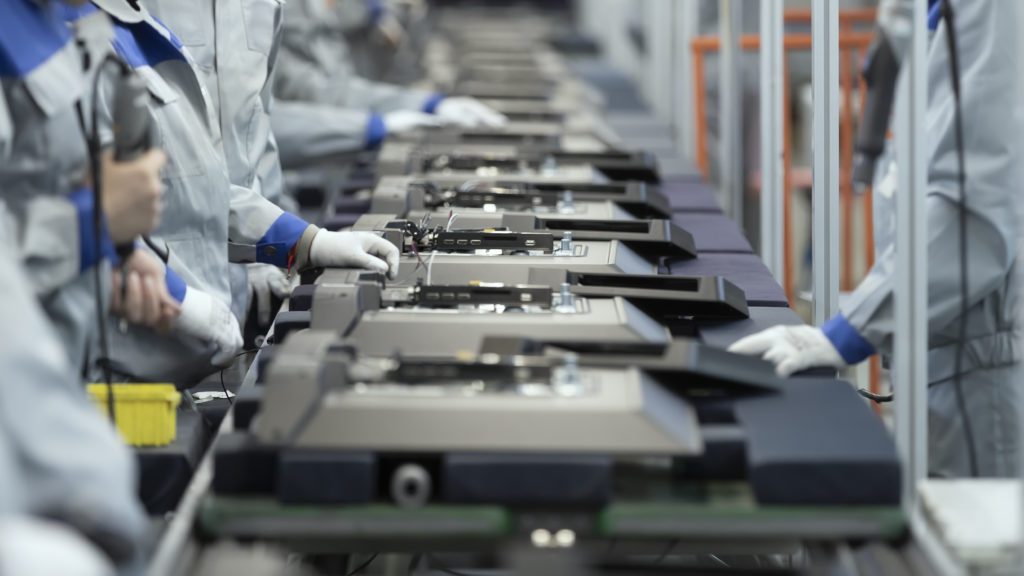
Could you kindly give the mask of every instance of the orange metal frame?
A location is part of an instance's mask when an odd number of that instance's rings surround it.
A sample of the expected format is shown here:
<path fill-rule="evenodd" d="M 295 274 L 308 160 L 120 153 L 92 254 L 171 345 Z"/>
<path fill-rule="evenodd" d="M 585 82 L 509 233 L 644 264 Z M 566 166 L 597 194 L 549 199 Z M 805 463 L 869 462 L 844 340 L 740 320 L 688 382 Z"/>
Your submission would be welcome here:
<path fill-rule="evenodd" d="M 854 271 L 854 197 L 852 179 L 854 148 L 854 89 L 858 90 L 862 103 L 866 93 L 866 86 L 859 78 L 859 68 L 853 62 L 862 62 L 874 37 L 873 32 L 855 31 L 856 26 L 873 24 L 876 20 L 876 11 L 872 8 L 840 11 L 840 82 L 844 105 L 840 121 L 840 189 L 843 262 L 841 269 L 841 285 L 843 290 L 852 290 L 856 283 Z M 705 178 L 709 178 L 708 120 L 706 102 L 705 57 L 721 49 L 720 38 L 713 36 L 696 37 L 691 44 L 694 78 L 696 129 L 696 161 Z M 792 194 L 794 182 L 792 160 L 792 123 L 787 121 L 784 125 L 784 272 L 783 284 L 790 303 L 794 303 L 794 265 L 792 255 Z M 864 234 L 868 269 L 874 262 L 872 196 L 870 190 L 860 198 L 866 224 Z M 807 51 L 812 50 L 812 37 L 808 34 L 789 34 L 784 37 L 784 52 Z M 785 12 L 785 21 L 789 24 L 808 24 L 812 21 L 810 9 L 790 9 Z M 756 35 L 745 35 L 740 38 L 740 49 L 746 52 L 760 51 L 760 37 Z M 871 361 L 871 390 L 878 393 L 880 379 L 880 365 L 877 358 Z M 784 103 L 786 110 L 792 109 L 788 80 L 785 84 Z M 789 79 L 788 61 L 784 70 L 784 78 Z"/>

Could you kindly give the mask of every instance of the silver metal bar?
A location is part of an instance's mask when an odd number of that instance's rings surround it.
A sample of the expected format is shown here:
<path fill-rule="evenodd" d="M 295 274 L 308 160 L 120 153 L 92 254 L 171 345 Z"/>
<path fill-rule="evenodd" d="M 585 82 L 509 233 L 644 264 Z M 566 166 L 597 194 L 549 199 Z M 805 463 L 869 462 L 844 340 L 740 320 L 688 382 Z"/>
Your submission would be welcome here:
<path fill-rule="evenodd" d="M 742 131 L 743 126 L 741 56 L 739 43 L 740 29 L 740 8 L 742 3 L 738 0 L 719 0 L 719 23 L 721 43 L 719 69 L 719 184 L 722 195 L 725 212 L 736 221 L 742 223 L 743 213 L 743 154 Z"/>
<path fill-rule="evenodd" d="M 840 102 L 839 69 L 839 3 L 832 0 L 814 0 L 812 11 L 813 123 L 813 191 L 812 195 L 813 317 L 815 324 L 821 325 L 838 311 L 839 265 L 839 113 Z"/>
<path fill-rule="evenodd" d="M 696 159 L 695 106 L 695 96 L 703 99 L 704 95 L 694 95 L 693 64 L 691 46 L 692 39 L 698 35 L 699 2 L 684 2 L 672 1 L 674 31 L 673 36 L 674 45 L 672 52 L 675 62 L 673 69 L 674 74 L 673 93 L 674 120 L 677 147 L 685 159 L 692 161 Z"/>
<path fill-rule="evenodd" d="M 761 166 L 760 251 L 763 260 L 776 279 L 782 283 L 784 271 L 784 147 L 785 143 L 784 76 L 784 39 L 783 0 L 760 0 L 760 120 Z"/>
<path fill-rule="evenodd" d="M 673 72 L 672 63 L 673 59 L 672 0 L 646 0 L 645 5 L 645 22 L 649 44 L 646 84 L 647 96 L 657 116 L 667 122 L 671 121 Z"/>
<path fill-rule="evenodd" d="M 927 287 L 926 184 L 927 178 L 925 130 L 925 111 L 927 100 L 927 25 L 925 5 L 912 1 L 914 23 L 909 50 L 904 62 L 897 96 L 894 131 L 897 136 L 898 178 L 898 192 L 896 196 L 896 272 L 894 297 L 895 319 L 893 366 L 893 376 L 899 400 L 895 405 L 896 440 L 904 462 L 904 503 L 910 511 L 917 505 L 917 484 L 927 476 Z"/>
<path fill-rule="evenodd" d="M 1024 58 L 1017 57 L 1018 71 L 1016 76 L 1018 80 L 1017 87 L 1017 102 L 1024 102 L 1024 80 L 1019 80 L 1024 78 Z M 1024 10 L 1019 3 L 1013 3 L 1009 8 L 1015 11 L 1018 29 L 1024 29 Z M 1019 421 L 1021 427 L 1018 438 L 1024 438 L 1024 395 L 1021 395 Z M 1018 286 L 1024 286 L 1024 268 L 1017 266 L 1017 278 Z M 1024 326 L 1024 307 L 1018 307 L 1018 326 Z M 1018 253 L 1024 253 L 1024 234 L 1019 234 L 1018 243 Z M 1022 530 L 1022 538 L 1018 554 L 1024 559 L 1024 530 Z M 1020 447 L 1019 462 L 1024 462 L 1024 442 L 1018 442 Z M 1024 149 L 1024 134 L 1018 134 L 1018 149 Z M 1022 517 L 1020 525 L 1024 526 L 1024 507 L 1017 511 Z M 1022 221 L 1018 224 L 1024 224 L 1024 212 L 1018 210 L 1018 218 Z M 1024 43 L 1018 39 L 1017 51 L 1024 49 Z M 1024 371 L 1024 367 L 1018 366 L 1018 372 Z M 1021 473 L 1024 475 L 1024 466 L 1021 466 Z M 1020 502 L 1024 506 L 1024 496 Z M 1024 494 L 1024 486 L 1022 486 L 1022 494 Z M 1024 476 L 1022 476 L 1022 482 L 1024 482 Z"/>

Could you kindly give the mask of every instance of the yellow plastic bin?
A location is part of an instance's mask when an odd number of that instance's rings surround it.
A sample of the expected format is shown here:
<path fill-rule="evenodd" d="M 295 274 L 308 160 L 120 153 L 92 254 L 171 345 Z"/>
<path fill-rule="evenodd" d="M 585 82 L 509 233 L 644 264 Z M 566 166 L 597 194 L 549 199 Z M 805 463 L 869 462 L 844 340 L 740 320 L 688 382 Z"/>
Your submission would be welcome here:
<path fill-rule="evenodd" d="M 127 443 L 137 447 L 156 447 L 169 445 L 176 439 L 176 411 L 181 401 L 181 395 L 173 384 L 133 384 L 127 383 L 113 385 L 116 420 L 117 427 Z M 109 416 L 107 400 L 108 388 L 106 384 L 88 384 L 88 392 L 93 402 L 102 413 Z"/>

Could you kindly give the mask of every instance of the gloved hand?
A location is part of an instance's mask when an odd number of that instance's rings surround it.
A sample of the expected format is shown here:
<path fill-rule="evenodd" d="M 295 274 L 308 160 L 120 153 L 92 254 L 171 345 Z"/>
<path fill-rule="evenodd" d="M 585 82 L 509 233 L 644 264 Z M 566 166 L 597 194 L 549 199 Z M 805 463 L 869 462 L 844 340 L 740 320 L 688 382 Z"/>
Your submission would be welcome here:
<path fill-rule="evenodd" d="M 29 517 L 11 517 L 0 522 L 0 574 L 26 576 L 50 576 L 56 574 L 71 576 L 113 576 L 117 571 L 102 551 L 79 533 L 63 524 Z"/>
<path fill-rule="evenodd" d="M 168 331 L 181 312 L 180 304 L 168 293 L 165 280 L 166 270 L 162 263 L 155 257 L 141 250 L 135 250 L 122 266 L 113 270 L 111 312 L 124 318 L 133 324 L 150 328 L 162 332 Z"/>
<path fill-rule="evenodd" d="M 168 159 L 162 151 L 153 149 L 130 162 L 116 162 L 110 150 L 102 155 L 102 200 L 110 236 L 116 246 L 133 241 L 136 237 L 152 232 L 159 223 L 163 206 L 162 197 L 164 188 L 159 174 Z"/>
<path fill-rule="evenodd" d="M 257 320 L 260 327 L 270 326 L 271 306 L 273 297 L 284 299 L 290 292 L 291 286 L 286 274 L 280 269 L 270 264 L 249 264 L 247 268 L 249 291 L 249 304 L 250 310 L 254 304 L 257 308 Z"/>
<path fill-rule="evenodd" d="M 400 252 L 397 247 L 380 236 L 367 232 L 335 232 L 320 229 L 313 239 L 310 248 L 310 262 L 313 266 L 326 267 L 344 267 L 368 269 L 387 274 L 388 278 L 392 280 L 397 278 Z"/>
<path fill-rule="evenodd" d="M 492 109 L 474 98 L 468 97 L 446 97 L 437 105 L 436 115 L 446 122 L 465 127 L 501 127 L 507 124 L 508 120 L 505 116 Z"/>
<path fill-rule="evenodd" d="M 742 339 L 730 346 L 728 351 L 750 356 L 759 356 L 775 365 L 777 374 L 781 377 L 788 377 L 797 372 L 816 367 L 831 367 L 838 370 L 848 366 L 833 344 L 819 327 L 802 326 L 777 326 Z"/>
<path fill-rule="evenodd" d="M 421 112 L 408 110 L 398 110 L 384 115 L 383 120 L 387 134 L 401 134 L 409 132 L 416 129 L 427 127 L 438 127 L 443 125 L 443 121 L 436 116 Z"/>
<path fill-rule="evenodd" d="M 227 304 L 198 289 L 188 287 L 181 305 L 181 313 L 176 322 L 175 328 L 184 334 L 210 342 L 218 349 L 212 358 L 212 363 L 217 366 L 227 366 L 243 346 L 243 337 L 237 320 Z"/>

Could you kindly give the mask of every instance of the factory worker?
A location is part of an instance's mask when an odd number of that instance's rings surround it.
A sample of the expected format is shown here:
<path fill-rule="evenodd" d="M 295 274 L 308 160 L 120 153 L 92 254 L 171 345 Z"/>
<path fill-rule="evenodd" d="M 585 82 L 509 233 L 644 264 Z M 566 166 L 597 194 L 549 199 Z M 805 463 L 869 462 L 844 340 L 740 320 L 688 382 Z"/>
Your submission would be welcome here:
<path fill-rule="evenodd" d="M 506 122 L 505 117 L 474 99 L 462 97 L 447 98 L 442 95 L 395 85 L 368 81 L 355 73 L 351 64 L 341 22 L 332 0 L 295 0 L 286 4 L 279 65 L 275 76 L 274 93 L 280 100 L 317 103 L 346 108 L 364 109 L 371 112 L 365 123 L 337 127 L 353 134 L 363 134 L 368 145 L 377 145 L 389 134 L 405 132 L 441 121 L 466 126 L 500 126 Z"/>
<path fill-rule="evenodd" d="M 254 246 L 258 261 L 292 271 L 314 266 L 368 268 L 393 275 L 397 273 L 398 249 L 375 234 L 325 232 L 274 205 L 253 188 L 232 184 L 220 144 L 221 132 L 215 106 L 200 71 L 180 39 L 144 9 L 129 11 L 122 0 L 102 0 L 94 3 L 115 18 L 112 49 L 144 78 L 154 100 L 150 110 L 159 128 L 159 144 L 170 160 L 163 176 L 166 188 L 164 218 L 152 239 L 182 281 L 171 293 L 182 302 L 182 314 L 178 324 L 207 326 L 214 334 L 198 343 L 189 329 L 166 337 L 150 333 L 119 335 L 114 362 L 120 374 L 136 378 L 190 383 L 208 374 L 213 366 L 227 364 L 238 351 L 241 339 L 236 317 L 230 312 L 231 296 L 227 242 Z"/>
<path fill-rule="evenodd" d="M 350 60 L 356 74 L 373 81 L 386 81 L 390 78 L 400 79 L 400 84 L 419 80 L 420 72 L 417 65 L 418 55 L 413 51 L 422 51 L 423 46 L 417 33 L 418 16 L 423 17 L 426 13 L 425 5 L 412 3 L 401 8 L 388 0 L 336 0 L 335 6 L 349 49 Z"/>
<path fill-rule="evenodd" d="M 112 573 L 113 566 L 134 566 L 141 558 L 149 524 L 137 499 L 135 460 L 106 419 L 92 405 L 36 299 L 32 287 L 21 266 L 8 230 L 0 219 L 0 316 L 11 329 L 0 331 L 0 364 L 5 372 L 0 392 L 0 519 L 0 574 L 23 576 L 55 574 L 93 576 Z"/>
<path fill-rule="evenodd" d="M 142 4 L 180 39 L 194 59 L 216 112 L 231 185 L 250 189 L 278 204 L 286 202 L 282 190 L 282 174 L 277 142 L 271 129 L 270 110 L 287 126 L 315 127 L 317 131 L 295 134 L 298 141 L 285 149 L 299 155 L 295 162 L 318 161 L 330 157 L 343 160 L 364 149 L 363 138 L 324 129 L 325 125 L 342 125 L 366 120 L 367 113 L 285 102 L 272 102 L 272 81 L 280 37 L 282 4 L 275 2 L 246 2 L 242 0 L 219 1 L 214 9 L 214 0 L 144 0 Z M 269 326 L 273 298 L 284 298 L 291 286 L 281 268 L 266 264 L 250 264 L 246 274 L 248 282 L 238 280 L 238 267 L 233 267 L 233 293 L 236 316 L 251 306 L 257 309 L 257 321 L 261 327 Z"/>
<path fill-rule="evenodd" d="M 0 3 L 0 80 L 5 120 L 1 123 L 9 133 L 0 158 L 0 200 L 7 206 L 4 215 L 18 258 L 24 265 L 31 286 L 57 330 L 73 367 L 86 366 L 96 327 L 96 276 L 97 266 L 102 286 L 111 284 L 110 258 L 114 255 L 113 244 L 130 243 L 133 238 L 151 230 L 160 216 L 161 191 L 158 173 L 165 160 L 157 149 L 131 162 L 114 162 L 109 153 L 103 155 L 102 201 L 104 209 L 100 221 L 105 223 L 99 247 L 94 240 L 94 205 L 86 137 L 80 124 L 78 110 L 89 111 L 91 85 L 78 48 L 59 16 L 60 3 L 29 0 L 10 0 Z M 127 296 L 113 311 L 125 314 L 130 320 L 153 326 L 168 322 L 177 314 L 177 307 L 167 293 L 159 267 L 145 255 L 135 253 L 124 264 Z M 104 307 L 109 300 L 109 293 L 99 296 Z"/>
<path fill-rule="evenodd" d="M 927 136 L 923 141 L 929 156 L 927 203 L 928 240 L 929 468 L 934 476 L 965 476 L 970 474 L 969 451 L 956 398 L 954 365 L 961 321 L 966 323 L 968 339 L 964 346 L 961 386 L 973 435 L 979 471 L 982 476 L 1007 476 L 1017 474 L 1019 381 L 1017 377 L 1020 355 L 1015 310 L 1019 297 L 1013 274 L 1017 257 L 1017 209 L 1021 192 L 1019 136 L 1024 130 L 1017 103 L 1020 93 L 1014 71 L 1021 49 L 1015 24 L 1019 3 L 994 0 L 956 0 L 955 5 L 961 66 L 966 157 L 966 195 L 969 258 L 964 262 L 959 261 L 959 185 L 953 89 L 950 76 L 945 23 L 932 18 L 937 29 L 931 40 L 929 55 L 929 101 L 926 116 Z M 896 168 L 879 170 L 884 177 L 875 192 L 877 261 L 867 277 L 841 306 L 841 313 L 822 327 L 777 327 L 737 342 L 732 351 L 761 356 L 773 362 L 783 376 L 814 366 L 841 368 L 860 362 L 877 353 L 892 354 L 894 337 L 893 284 L 895 273 L 894 220 Z M 967 265 L 969 313 L 965 319 L 960 316 L 960 268 Z M 899 402 L 900 381 L 895 381 L 895 393 Z"/>

